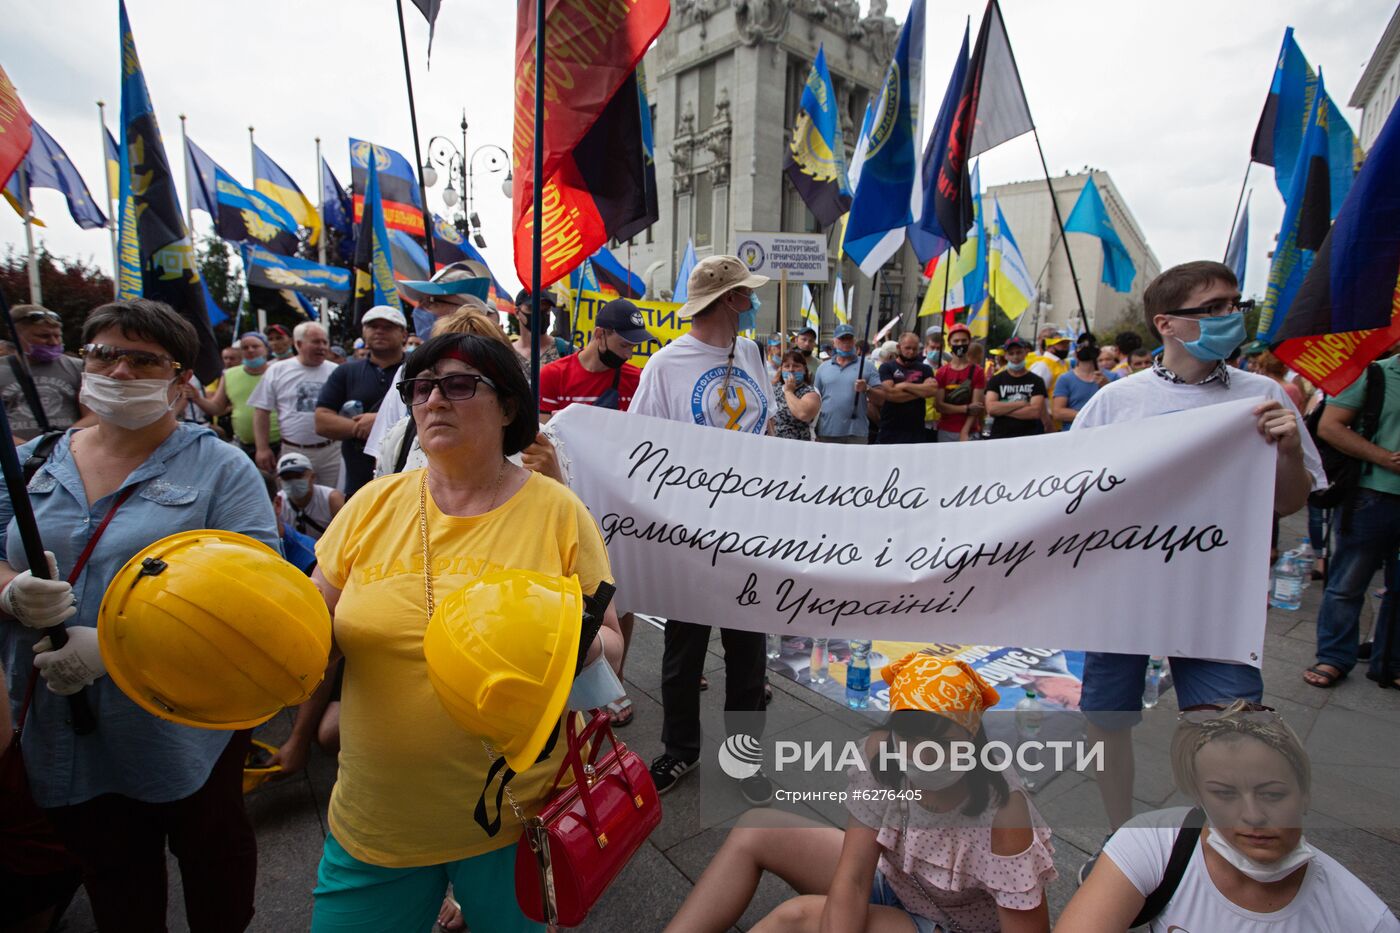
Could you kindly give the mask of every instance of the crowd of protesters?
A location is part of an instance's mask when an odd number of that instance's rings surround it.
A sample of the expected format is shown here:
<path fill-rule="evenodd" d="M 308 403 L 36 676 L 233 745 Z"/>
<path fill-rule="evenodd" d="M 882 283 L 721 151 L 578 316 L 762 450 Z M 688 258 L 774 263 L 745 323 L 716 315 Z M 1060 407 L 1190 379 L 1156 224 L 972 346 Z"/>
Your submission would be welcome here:
<path fill-rule="evenodd" d="M 791 440 L 863 445 L 1001 441 L 1127 422 L 1237 399 L 1262 398 L 1245 426 L 1275 446 L 1275 519 L 1301 510 L 1329 482 L 1301 413 L 1316 411 L 1316 436 L 1363 464 L 1355 493 L 1336 509 L 1312 508 L 1309 543 L 1326 586 L 1308 685 L 1330 689 L 1366 657 L 1381 687 L 1400 687 L 1393 623 L 1361 645 L 1359 611 L 1375 572 L 1387 573 L 1381 620 L 1393 615 L 1400 502 L 1400 385 L 1400 356 L 1330 400 L 1244 336 L 1244 302 L 1228 266 L 1198 261 L 1166 270 L 1144 292 L 1145 323 L 1162 341 L 1155 354 L 1133 329 L 1105 342 L 1052 327 L 990 347 L 964 324 L 905 332 L 872 351 L 843 323 L 823 348 L 815 328 L 750 341 L 766 279 L 732 256 L 711 256 L 696 264 L 678 317 L 690 330 L 659 349 L 640 308 L 623 298 L 605 304 L 578 343 L 530 331 L 530 295 L 518 295 L 511 337 L 460 264 L 399 288 L 411 314 L 386 305 L 367 310 L 349 355 L 315 321 L 236 334 L 211 385 L 193 379 L 196 331 L 165 305 L 143 300 L 102 305 L 85 320 L 79 354 L 65 353 L 59 316 L 35 304 L 14 308 L 20 361 L 0 362 L 0 391 L 56 575 L 33 577 L 11 531 L 0 552 L 0 660 L 9 674 L 7 715 L 25 720 L 25 765 L 35 810 L 26 845 L 0 853 L 0 931 L 50 929 L 81 882 L 101 930 L 164 930 L 167 845 L 178 861 L 191 930 L 242 930 L 251 922 L 257 853 L 239 782 L 252 733 L 192 730 L 148 715 L 105 678 L 94 627 L 105 585 L 135 551 L 177 529 L 213 527 L 239 532 L 274 546 L 312 578 L 333 614 L 335 641 L 325 679 L 270 762 L 288 775 L 303 769 L 313 744 L 339 760 L 311 925 L 314 931 L 462 929 L 539 930 L 519 912 L 510 877 L 519 828 L 482 818 L 496 768 L 433 698 L 419 642 L 434 599 L 472 581 L 469 573 L 381 574 L 356 573 L 437 549 L 490 565 L 577 576 L 585 593 L 615 581 L 619 593 L 586 657 L 614 671 L 620 688 L 605 708 L 618 729 L 637 714 L 620 685 L 635 623 L 626 578 L 614 581 L 597 523 L 569 488 L 571 466 L 548 421 L 576 404 Z M 1148 656 L 1089 652 L 1079 705 L 1106 758 L 1097 782 L 1112 834 L 1080 873 L 1080 885 L 1057 929 L 1400 930 L 1387 908 L 1347 870 L 1301 838 L 1312 774 L 1295 734 L 1264 706 L 1260 668 L 1185 656 L 1168 659 L 1182 719 L 1171 748 L 1176 785 L 1197 807 L 1133 816 L 1134 746 Z M 668 930 L 729 930 L 746 910 L 765 871 L 797 892 L 753 930 L 1040 931 L 1052 928 L 1046 889 L 1057 878 L 1051 832 L 1014 772 L 903 774 L 878 766 L 852 773 L 857 795 L 844 830 L 770 813 L 734 826 Z M 764 711 L 772 699 L 763 634 L 724 627 L 724 612 L 697 605 L 693 619 L 666 619 L 661 667 L 661 747 L 649 770 L 664 795 L 698 766 L 711 626 L 720 625 L 726 714 Z M 867 759 L 910 743 L 987 742 L 982 720 L 999 695 L 966 664 L 916 653 L 885 667 L 892 715 L 862 745 Z M 512 778 L 513 804 L 538 809 L 558 762 L 547 749 L 533 768 Z M 102 742 L 88 743 L 66 727 L 63 696 L 87 687 L 98 713 Z M 1201 840 L 1169 903 L 1144 920 L 1183 832 Z M 770 805 L 775 787 L 761 770 L 739 784 L 751 807 Z M 81 573 L 65 584 L 93 527 L 106 516 L 112 523 Z M 1269 807 L 1240 804 L 1265 778 L 1276 789 Z M 38 630 L 67 620 L 70 641 L 56 650 Z M 1141 624 L 1170 624 L 1170 607 L 1143 607 Z M 541 350 L 538 401 L 528 382 L 532 344 Z M 23 380 L 33 378 L 45 418 L 32 411 Z M 922 806 L 878 791 L 922 791 Z M 654 348 L 644 369 L 631 363 L 640 348 Z"/>

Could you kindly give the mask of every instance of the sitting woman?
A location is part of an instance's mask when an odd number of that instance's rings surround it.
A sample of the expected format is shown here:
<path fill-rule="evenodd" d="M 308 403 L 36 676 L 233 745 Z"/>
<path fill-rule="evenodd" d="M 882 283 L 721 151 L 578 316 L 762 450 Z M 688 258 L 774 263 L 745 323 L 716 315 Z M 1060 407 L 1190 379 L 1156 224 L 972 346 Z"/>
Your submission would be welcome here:
<path fill-rule="evenodd" d="M 1199 811 L 1180 807 L 1135 816 L 1109 839 L 1086 880 L 1066 908 L 1055 930 L 1073 933 L 1120 933 L 1150 921 L 1150 932 L 1228 930 L 1232 933 L 1400 932 L 1400 925 L 1379 898 L 1337 861 L 1306 843 L 1300 823 L 1308 807 L 1311 784 L 1310 762 L 1296 735 L 1272 710 L 1237 701 L 1226 710 L 1185 712 L 1172 742 L 1172 768 L 1179 789 L 1195 800 Z M 1167 868 L 1179 836 L 1190 845 L 1189 860 L 1172 885 Z M 1154 917 L 1140 917 L 1150 896 L 1160 889 L 1156 899 L 1167 898 Z"/>
<path fill-rule="evenodd" d="M 602 536 L 586 508 L 565 486 L 507 461 L 535 437 L 538 425 L 531 392 L 510 347 L 500 340 L 454 334 L 433 337 L 411 355 L 398 389 L 414 417 L 427 467 L 376 479 L 350 499 L 318 543 L 315 580 L 333 614 L 335 657 L 345 656 L 339 771 L 329 805 L 329 827 L 315 891 L 312 931 L 429 930 L 451 882 L 472 930 L 497 932 L 541 929 L 521 914 L 514 894 L 514 847 L 523 827 L 511 808 L 497 805 L 503 782 L 481 738 L 466 733 L 445 711 L 428 678 L 422 643 L 433 593 L 439 600 L 497 568 L 532 570 L 556 576 L 576 575 L 585 594 L 611 578 Z M 540 811 L 565 743 L 509 781 L 509 793 L 526 816 Z M 298 712 L 292 735 L 278 752 L 279 764 L 292 771 L 301 766 L 330 692 L 330 680 Z M 604 655 L 615 667 L 623 642 L 611 608 L 586 660 Z"/>
<path fill-rule="evenodd" d="M 998 702 L 999 694 L 963 662 L 914 653 L 884 669 L 892 711 L 886 726 L 867 737 L 863 764 L 850 771 L 850 818 L 844 831 L 776 811 L 745 818 L 732 831 L 667 929 L 671 933 L 726 930 L 734 926 L 753 896 L 764 871 L 772 872 L 800 892 L 753 927 L 755 932 L 840 930 L 844 933 L 931 933 L 935 931 L 1049 933 L 1045 886 L 1055 878 L 1049 832 L 1016 781 L 982 765 L 983 713 Z M 951 750 L 973 748 L 976 764 L 968 771 L 947 768 Z"/>

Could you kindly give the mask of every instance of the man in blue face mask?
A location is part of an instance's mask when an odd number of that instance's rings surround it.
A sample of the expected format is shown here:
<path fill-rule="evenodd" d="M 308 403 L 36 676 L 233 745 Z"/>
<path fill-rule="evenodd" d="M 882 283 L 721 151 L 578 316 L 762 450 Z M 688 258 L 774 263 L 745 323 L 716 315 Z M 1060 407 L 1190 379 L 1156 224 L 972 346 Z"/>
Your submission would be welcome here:
<path fill-rule="evenodd" d="M 831 357 L 817 368 L 813 383 L 821 396 L 822 402 L 817 423 L 817 440 L 828 443 L 868 444 L 869 428 L 866 401 L 866 395 L 871 385 L 879 385 L 880 377 L 875 366 L 870 361 L 860 362 L 856 351 L 854 329 L 848 324 L 841 324 L 835 329 Z"/>
<path fill-rule="evenodd" d="M 1194 261 L 1168 269 L 1151 282 L 1142 296 L 1147 324 L 1162 337 L 1162 352 L 1150 371 L 1108 383 L 1083 404 L 1072 423 L 1074 431 L 1243 399 L 1264 397 L 1251 416 L 1240 420 L 1239 431 L 1260 434 L 1277 449 L 1274 506 L 1277 515 L 1289 515 L 1303 506 L 1311 489 L 1325 483 L 1321 462 L 1296 410 L 1275 380 L 1229 367 L 1224 361 L 1247 337 L 1243 316 L 1250 303 L 1242 301 L 1235 275 L 1227 265 L 1211 261 Z M 1139 720 L 1147 656 L 1091 652 L 1086 655 L 1081 706 L 1090 724 L 1090 740 L 1105 742 L 1105 769 L 1097 776 L 1111 827 L 1117 828 L 1131 816 L 1133 780 L 1131 729 Z M 1239 698 L 1259 703 L 1263 686 L 1259 668 L 1210 660 L 1170 658 L 1179 708 Z M 1172 624 L 1169 606 L 1157 613 L 1141 613 L 1133 625 L 1164 627 Z M 1258 477 L 1240 477 L 1240 484 L 1260 481 Z"/>

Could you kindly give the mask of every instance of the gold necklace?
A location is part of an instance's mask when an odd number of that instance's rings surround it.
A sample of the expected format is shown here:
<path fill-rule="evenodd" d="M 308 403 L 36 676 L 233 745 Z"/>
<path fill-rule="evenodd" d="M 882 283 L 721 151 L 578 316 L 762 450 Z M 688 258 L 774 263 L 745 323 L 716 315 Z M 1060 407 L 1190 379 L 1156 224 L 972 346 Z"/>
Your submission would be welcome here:
<path fill-rule="evenodd" d="M 427 484 L 428 472 L 425 467 L 420 483 L 419 510 L 419 527 L 424 570 L 425 601 L 429 619 L 433 615 L 435 608 L 435 597 L 431 574 L 431 560 L 428 535 L 426 505 L 428 488 Z M 486 512 L 493 511 L 502 485 L 507 460 L 502 458 L 491 501 Z M 484 573 L 485 563 L 478 574 L 478 578 Z"/>

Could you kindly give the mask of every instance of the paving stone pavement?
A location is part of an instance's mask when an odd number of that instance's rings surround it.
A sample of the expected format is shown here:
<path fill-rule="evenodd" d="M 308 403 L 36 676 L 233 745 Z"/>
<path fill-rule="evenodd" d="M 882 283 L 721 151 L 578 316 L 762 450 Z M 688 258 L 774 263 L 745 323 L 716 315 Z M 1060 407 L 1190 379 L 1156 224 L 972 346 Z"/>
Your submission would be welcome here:
<path fill-rule="evenodd" d="M 1269 610 L 1264 654 L 1265 703 L 1283 712 L 1313 750 L 1315 770 L 1344 769 L 1347 781 L 1329 781 L 1314 805 L 1318 828 L 1308 830 L 1309 839 L 1351 869 L 1395 911 L 1400 909 L 1400 815 L 1392 810 L 1376 818 L 1367 798 L 1394 797 L 1398 770 L 1374 768 L 1375 749 L 1400 750 L 1400 691 L 1381 691 L 1358 672 L 1328 692 L 1305 685 L 1299 672 L 1312 661 L 1320 584 L 1308 588 L 1300 611 Z M 287 933 L 309 929 L 312 890 L 325 830 L 325 811 L 335 773 L 334 761 L 314 751 L 305 774 L 251 793 L 247 804 L 259 838 L 259 869 L 256 915 L 250 930 L 256 933 Z M 701 817 L 699 779 L 691 775 L 663 799 L 663 821 L 579 930 L 649 933 L 663 929 L 724 839 L 725 827 Z M 1069 773 L 1036 792 L 1035 803 L 1055 831 L 1055 862 L 1061 876 L 1048 888 L 1053 918 L 1073 894 L 1077 869 L 1102 840 L 1102 808 L 1091 778 Z M 647 759 L 661 751 L 660 677 L 662 641 L 660 631 L 639 621 L 626 669 L 626 680 L 636 707 L 635 721 L 618 735 Z M 1139 764 L 1134 798 L 1140 812 L 1183 802 L 1171 785 L 1162 738 L 1171 728 L 1167 717 L 1159 717 L 1134 734 Z M 775 696 L 770 729 L 796 734 L 823 716 L 841 715 L 835 704 L 784 678 L 774 677 Z M 724 682 L 723 659 L 716 634 L 706 666 L 711 686 L 704 703 L 706 729 L 719 729 Z M 782 882 L 766 876 L 737 929 L 746 930 L 793 893 Z M 81 891 L 61 928 L 66 933 L 87 933 L 96 929 Z M 186 930 L 177 864 L 172 859 L 169 928 L 176 933 Z M 283 713 L 261 729 L 258 737 L 275 744 L 290 730 L 290 713 Z M 1306 534 L 1305 514 L 1285 520 L 1281 539 L 1286 546 Z M 1368 598 L 1362 628 L 1368 632 L 1378 600 Z M 1174 709 L 1174 695 L 1167 693 L 1160 706 Z"/>

